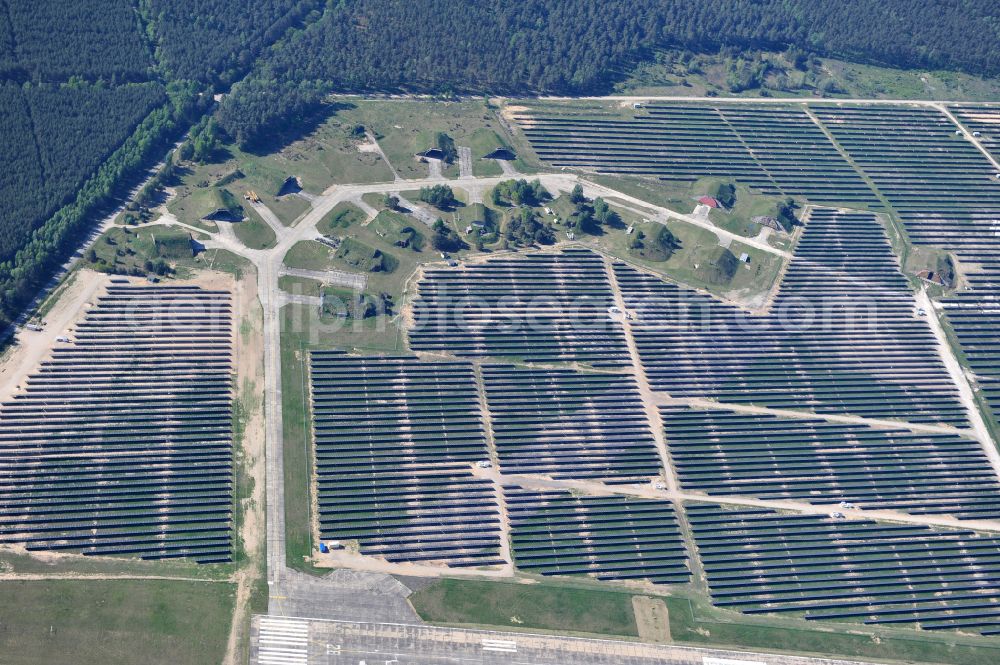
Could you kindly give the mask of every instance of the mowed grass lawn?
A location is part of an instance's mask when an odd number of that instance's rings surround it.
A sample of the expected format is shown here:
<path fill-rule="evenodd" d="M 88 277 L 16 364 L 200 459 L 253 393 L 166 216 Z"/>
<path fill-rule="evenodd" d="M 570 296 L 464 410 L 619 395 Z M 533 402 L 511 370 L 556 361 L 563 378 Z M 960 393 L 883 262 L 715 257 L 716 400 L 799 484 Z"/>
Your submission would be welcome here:
<path fill-rule="evenodd" d="M 519 584 L 443 579 L 429 587 L 413 594 L 409 599 L 421 618 L 432 623 L 465 624 L 622 636 L 638 636 L 631 594 L 622 592 L 595 590 L 545 584 Z"/>
<path fill-rule="evenodd" d="M 67 664 L 82 665 L 168 665 L 218 665 L 224 658 L 234 608 L 235 586 L 228 583 L 161 580 L 60 580 L 26 581 L 0 581 L 0 663 L 7 665 Z"/>

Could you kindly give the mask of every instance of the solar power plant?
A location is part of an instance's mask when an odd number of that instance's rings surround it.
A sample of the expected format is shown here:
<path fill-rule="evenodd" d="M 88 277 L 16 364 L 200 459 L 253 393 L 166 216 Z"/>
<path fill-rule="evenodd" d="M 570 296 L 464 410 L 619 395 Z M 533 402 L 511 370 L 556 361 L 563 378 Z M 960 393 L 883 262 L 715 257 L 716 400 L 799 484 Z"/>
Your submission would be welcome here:
<path fill-rule="evenodd" d="M 527 369 L 501 365 L 485 365 L 482 371 L 501 471 L 506 474 L 538 474 L 561 479 L 594 479 L 612 483 L 649 482 L 651 478 L 660 477 L 663 469 L 635 381 L 632 377 L 613 373 L 587 373 L 558 369 Z"/>
<path fill-rule="evenodd" d="M 1000 511 L 1000 486 L 989 460 L 979 442 L 952 434 L 920 433 L 902 429 L 881 429 L 859 424 L 829 422 L 818 419 L 790 419 L 771 415 L 671 406 L 661 408 L 671 459 L 683 489 L 718 495 L 739 495 L 770 499 L 792 499 L 820 503 L 849 502 L 863 508 L 893 509 L 916 514 L 945 514 L 967 519 L 993 519 Z"/>
<path fill-rule="evenodd" d="M 988 263 L 980 263 L 980 269 L 967 275 L 965 279 L 971 288 L 944 299 L 942 303 L 948 319 L 977 382 L 979 389 L 991 408 L 995 419 L 1000 418 L 1000 300 L 996 297 L 1000 292 L 1000 259 L 995 259 Z M 1000 252 L 1000 241 L 996 251 Z"/>
<path fill-rule="evenodd" d="M 924 317 L 916 314 L 914 300 L 880 225 L 872 213 L 850 213 L 814 208 L 769 314 L 755 317 L 689 289 L 664 282 L 619 263 L 614 268 L 628 307 L 639 313 L 632 326 L 641 360 L 653 389 L 679 397 L 706 397 L 728 402 L 905 420 L 920 423 L 945 423 L 966 427 L 966 414 L 936 348 L 936 341 Z"/>
<path fill-rule="evenodd" d="M 900 216 L 914 245 L 938 246 L 954 251 L 963 263 L 969 289 L 944 300 L 945 311 L 966 356 L 995 414 L 1000 412 L 1000 316 L 996 295 L 1000 290 L 1000 180 L 996 176 L 1000 172 L 944 114 L 934 109 L 889 109 L 863 107 L 821 108 L 814 110 L 859 165 L 867 172 Z M 969 107 L 957 107 L 954 114 L 971 131 L 976 131 L 997 157 L 996 110 L 989 114 L 974 111 Z"/>
<path fill-rule="evenodd" d="M 802 108 L 787 108 L 723 106 L 718 111 L 730 127 L 736 131 L 740 139 L 777 185 L 777 190 L 768 192 L 805 197 L 816 204 L 833 202 L 849 206 L 878 206 L 878 199 L 857 172 L 837 150 L 820 128 Z M 655 107 L 649 110 L 652 115 L 658 112 Z"/>
<path fill-rule="evenodd" d="M 977 133 L 977 141 L 995 156 L 1000 154 L 1000 107 L 972 104 L 962 104 L 960 105 L 952 105 L 948 108 L 968 131 Z"/>
<path fill-rule="evenodd" d="M 312 397 L 315 432 L 320 538 L 358 541 L 361 554 L 379 556 L 391 562 L 443 562 L 452 566 L 481 566 L 504 563 L 499 554 L 500 530 L 498 501 L 493 483 L 472 476 L 473 463 L 489 459 L 472 365 L 464 362 L 422 362 L 410 356 L 356 357 L 333 351 L 318 351 L 311 354 Z"/>
<path fill-rule="evenodd" d="M 516 565 L 523 570 L 544 575 L 592 575 L 601 580 L 622 580 L 643 579 L 659 584 L 683 584 L 688 582 L 687 554 L 672 504 L 667 501 L 610 496 L 581 496 L 562 491 L 535 491 L 507 485 L 504 490 L 511 527 L 511 539 Z"/>
<path fill-rule="evenodd" d="M 990 232 L 981 238 L 983 244 L 981 249 L 959 247 L 957 253 L 973 265 L 966 267 L 966 281 L 971 288 L 944 301 L 945 310 L 971 366 L 976 373 L 979 384 L 996 417 L 1000 414 L 1000 304 L 995 296 L 1000 290 L 1000 236 L 1000 206 L 995 205 L 991 196 L 983 217 L 991 217 Z M 969 131 L 978 133 L 976 140 L 985 147 L 996 161 L 1000 161 L 1000 108 L 964 105 L 950 109 Z M 1000 169 L 994 169 L 994 189 L 1000 188 Z M 955 224 L 955 233 L 962 233 L 962 224 Z"/>
<path fill-rule="evenodd" d="M 938 110 L 925 108 L 904 108 L 817 106 L 813 110 L 858 165 L 870 176 L 881 193 L 887 198 L 906 226 L 911 240 L 916 245 L 937 245 L 966 250 L 971 254 L 996 245 L 991 235 L 1000 209 L 1000 184 L 994 175 L 997 170 L 945 115 Z"/>
<path fill-rule="evenodd" d="M 552 166 L 582 168 L 603 173 L 652 177 L 668 181 L 691 182 L 704 177 L 735 179 L 766 194 L 805 196 L 818 203 L 874 204 L 878 201 L 862 179 L 802 107 L 771 106 L 764 108 L 746 106 L 670 105 L 652 103 L 630 119 L 598 110 L 576 114 L 536 111 L 516 116 L 538 157 Z"/>
<path fill-rule="evenodd" d="M 28 380 L 22 391 L 0 406 L 0 543 L 23 544 L 30 550 L 54 550 L 96 555 L 129 555 L 152 559 L 187 557 L 205 563 L 231 560 L 232 453 L 232 329 L 229 293 L 182 286 L 147 287 L 111 285 L 76 327 L 72 344 L 61 344 Z"/>
<path fill-rule="evenodd" d="M 624 366 L 630 361 L 621 325 L 609 318 L 607 309 L 615 304 L 601 256 L 587 250 L 567 250 L 562 252 L 507 256 L 453 270 L 443 269 L 427 270 L 418 287 L 418 296 L 414 304 L 414 322 L 409 331 L 410 348 L 415 351 L 446 353 L 467 357 L 495 356 L 538 362 L 573 361 L 602 366 Z"/>
<path fill-rule="evenodd" d="M 688 504 L 686 508 L 714 604 L 751 614 L 797 612 L 809 619 L 861 621 L 867 624 L 915 624 L 926 630 L 957 629 L 1000 635 L 1000 539 L 965 530 L 949 530 L 921 525 L 880 523 L 864 520 L 840 520 L 825 516 L 781 514 L 765 509 L 728 509 L 706 504 Z"/>

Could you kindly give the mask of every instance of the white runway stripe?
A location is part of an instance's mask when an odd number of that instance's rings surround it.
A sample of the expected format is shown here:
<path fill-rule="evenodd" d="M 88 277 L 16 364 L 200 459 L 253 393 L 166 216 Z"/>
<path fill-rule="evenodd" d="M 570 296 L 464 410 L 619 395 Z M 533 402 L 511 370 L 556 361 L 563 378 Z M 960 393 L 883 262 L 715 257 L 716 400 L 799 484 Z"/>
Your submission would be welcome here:
<path fill-rule="evenodd" d="M 508 640 L 482 639 L 482 645 L 483 651 L 492 651 L 499 652 L 516 653 L 517 649 L 516 642 Z"/>
<path fill-rule="evenodd" d="M 309 630 L 308 623 L 304 621 L 272 617 L 264 617 L 260 619 L 258 635 L 258 665 L 308 665 L 308 644 Z"/>

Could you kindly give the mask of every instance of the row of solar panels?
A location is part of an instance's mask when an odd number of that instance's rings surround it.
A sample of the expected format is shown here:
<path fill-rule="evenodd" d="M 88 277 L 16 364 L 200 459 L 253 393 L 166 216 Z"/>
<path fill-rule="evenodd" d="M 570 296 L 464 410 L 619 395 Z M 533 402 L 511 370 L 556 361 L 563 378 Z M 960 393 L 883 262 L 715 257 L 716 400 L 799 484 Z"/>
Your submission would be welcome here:
<path fill-rule="evenodd" d="M 223 562 L 231 559 L 232 485 L 232 314 L 228 294 L 191 287 L 136 287 L 112 285 L 75 327 L 71 344 L 60 343 L 16 395 L 0 406 L 0 542 L 24 544 L 29 548 L 109 555 L 127 554 L 148 558 L 190 557 L 201 562 Z M 166 331 L 170 334 L 147 334 L 143 331 Z"/>

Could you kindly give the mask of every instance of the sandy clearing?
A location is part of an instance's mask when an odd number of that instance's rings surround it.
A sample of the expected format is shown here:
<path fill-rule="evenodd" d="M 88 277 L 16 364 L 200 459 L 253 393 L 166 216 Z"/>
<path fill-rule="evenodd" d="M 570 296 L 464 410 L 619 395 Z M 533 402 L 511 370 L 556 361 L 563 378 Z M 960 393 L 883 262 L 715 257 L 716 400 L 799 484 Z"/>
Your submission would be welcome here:
<path fill-rule="evenodd" d="M 938 317 L 938 311 L 934 306 L 927 293 L 925 287 L 922 286 L 915 296 L 918 308 L 924 310 L 926 319 L 938 345 L 938 352 L 952 381 L 958 390 L 960 400 L 965 407 L 975 436 L 982 446 L 993 467 L 994 472 L 1000 478 L 1000 453 L 983 416 L 977 405 L 972 387 L 961 365 L 953 351 Z"/>
<path fill-rule="evenodd" d="M 233 280 L 228 275 L 232 295 L 234 318 L 234 349 L 236 398 L 246 407 L 246 421 L 241 442 L 242 450 L 236 452 L 236 460 L 242 460 L 243 471 L 254 482 L 250 497 L 241 499 L 242 521 L 239 537 L 249 560 L 233 578 L 237 586 L 233 617 L 224 663 L 228 665 L 237 665 L 242 659 L 241 647 L 249 638 L 250 600 L 253 586 L 263 576 L 258 564 L 265 560 L 263 531 L 265 500 L 264 457 L 265 428 L 263 408 L 263 400 L 260 396 L 264 380 L 263 355 L 263 313 L 257 294 L 257 280 L 252 278 Z"/>
<path fill-rule="evenodd" d="M 484 430 L 489 460 L 493 468 L 497 468 L 500 463 L 500 455 L 496 444 L 492 414 L 489 409 L 485 383 L 482 370 L 483 361 L 478 360 L 473 363 L 477 396 L 477 402 Z M 500 523 L 500 556 L 506 563 L 504 570 L 510 574 L 514 574 L 514 558 L 511 545 L 512 539 L 512 531 L 507 503 L 504 499 L 502 486 L 494 480 L 493 484 Z M 473 469 L 482 468 L 477 465 Z"/>
<path fill-rule="evenodd" d="M 96 574 L 76 573 L 0 573 L 0 580 L 9 581 L 36 581 L 59 580 L 157 580 L 211 583 L 230 583 L 232 580 L 181 576 L 177 575 L 153 575 L 126 573 L 117 574 L 113 573 Z"/>
<path fill-rule="evenodd" d="M 671 637 L 667 607 L 662 599 L 643 596 L 633 596 L 632 601 L 639 637 L 643 642 L 662 643 L 671 643 Z"/>
<path fill-rule="evenodd" d="M 530 107 L 522 105 L 510 104 L 504 106 L 500 111 L 501 117 L 510 123 L 517 122 L 516 115 L 528 112 L 530 111 Z M 524 119 L 521 121 L 525 124 L 532 124 L 531 119 Z"/>
<path fill-rule="evenodd" d="M 57 337 L 70 334 L 72 326 L 82 319 L 87 309 L 86 305 L 105 289 L 110 280 L 107 275 L 88 270 L 81 270 L 69 277 L 70 282 L 59 292 L 52 295 L 59 299 L 44 318 L 44 327 L 42 331 L 19 330 L 15 344 L 6 356 L 0 369 L 0 401 L 5 401 L 18 392 L 22 382 L 42 361 L 51 356 L 53 347 L 58 344 Z"/>
<path fill-rule="evenodd" d="M 318 567 L 327 568 L 349 568 L 355 570 L 405 576 L 428 577 L 474 577 L 510 578 L 514 575 L 508 566 L 498 567 L 475 567 L 471 568 L 449 567 L 443 563 L 438 565 L 427 563 L 393 563 L 379 557 L 363 555 L 346 550 L 337 550 L 327 554 L 315 553 L 311 562 Z"/>

